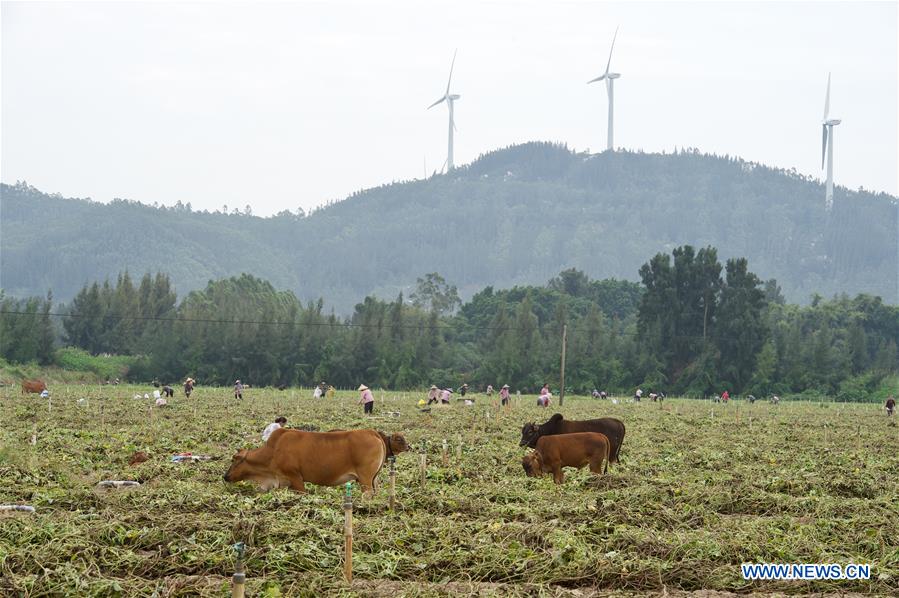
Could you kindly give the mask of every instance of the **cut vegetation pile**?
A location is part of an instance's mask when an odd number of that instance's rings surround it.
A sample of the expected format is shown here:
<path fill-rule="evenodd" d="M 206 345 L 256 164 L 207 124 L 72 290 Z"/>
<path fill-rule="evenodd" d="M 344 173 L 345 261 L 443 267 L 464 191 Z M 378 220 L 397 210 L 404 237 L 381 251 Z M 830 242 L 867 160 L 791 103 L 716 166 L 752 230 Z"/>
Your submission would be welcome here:
<path fill-rule="evenodd" d="M 535 408 L 529 396 L 509 412 L 498 412 L 482 394 L 473 408 L 457 404 L 422 414 L 415 408 L 420 395 L 376 392 L 375 418 L 363 419 L 354 393 L 313 402 L 311 392 L 247 389 L 243 402 L 232 400 L 230 390 L 199 387 L 189 401 L 179 391 L 166 409 L 150 409 L 151 401 L 131 397 L 153 390 L 145 387 L 51 386 L 52 402 L 0 388 L 0 504 L 33 504 L 36 513 L 5 513 L 0 520 L 0 595 L 224 595 L 234 568 L 233 544 L 245 541 L 250 595 L 320 595 L 337 592 L 385 595 L 490 592 L 509 594 L 567 594 L 571 589 L 631 592 L 708 590 L 769 593 L 848 592 L 899 596 L 899 431 L 877 406 L 850 404 L 711 404 L 689 400 L 617 405 L 583 398 L 568 400 L 561 412 L 571 419 L 616 416 L 628 425 L 619 465 L 598 481 L 585 472 L 568 470 L 565 485 L 556 488 L 550 477 L 527 479 L 521 467 L 520 428 L 527 421 L 545 421 L 554 411 Z M 262 428 L 279 414 L 291 425 L 313 424 L 322 429 L 371 427 L 404 433 L 416 449 L 425 448 L 429 463 L 426 487 L 419 487 L 418 455 L 406 452 L 397 458 L 397 511 L 387 511 L 386 470 L 375 500 L 362 502 L 356 489 L 353 587 L 342 582 L 342 489 L 310 486 L 307 496 L 281 490 L 261 494 L 247 484 L 227 484 L 221 479 L 236 449 L 258 445 Z M 869 581 L 747 582 L 739 575 L 741 562 L 871 564 Z M 106 491 L 96 486 L 100 480 L 138 480 L 140 487 Z M 169 459 L 181 451 L 214 456 L 210 461 L 175 463 Z M 127 464 L 136 451 L 146 451 L 150 460 L 133 466 Z M 449 466 L 441 466 L 442 440 L 449 441 Z"/>

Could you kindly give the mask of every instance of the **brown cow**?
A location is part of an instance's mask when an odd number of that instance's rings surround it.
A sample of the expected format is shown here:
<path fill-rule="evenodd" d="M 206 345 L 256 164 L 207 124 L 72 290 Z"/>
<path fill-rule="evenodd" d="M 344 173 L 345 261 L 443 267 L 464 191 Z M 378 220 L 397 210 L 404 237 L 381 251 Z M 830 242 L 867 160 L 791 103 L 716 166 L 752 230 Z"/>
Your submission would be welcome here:
<path fill-rule="evenodd" d="M 386 450 L 385 459 L 396 456 L 398 454 L 410 450 L 410 447 L 402 434 L 395 433 L 388 436 L 386 433 L 379 431 L 378 433 L 385 445 Z"/>
<path fill-rule="evenodd" d="M 564 477 L 561 467 L 570 467 L 581 468 L 589 464 L 590 471 L 596 474 L 601 474 L 607 471 L 610 452 L 610 441 L 604 434 L 591 432 L 576 433 L 544 436 L 538 439 L 536 449 L 522 458 L 522 464 L 527 475 L 531 477 L 538 477 L 545 472 L 552 472 L 555 484 L 562 484 Z"/>
<path fill-rule="evenodd" d="M 44 381 L 37 379 L 33 380 L 23 380 L 21 384 L 23 393 L 40 393 L 47 389 L 46 383 Z"/>
<path fill-rule="evenodd" d="M 335 486 L 354 480 L 358 481 L 364 493 L 371 493 L 377 490 L 377 476 L 385 461 L 387 449 L 379 433 L 373 430 L 357 430 L 330 432 L 307 432 L 294 429 L 280 428 L 272 433 L 265 445 L 257 449 L 241 450 L 233 456 L 231 466 L 224 476 L 225 481 L 232 482 L 247 480 L 257 482 L 263 490 L 281 487 L 289 487 L 296 492 L 305 492 L 305 482 L 318 485 Z"/>
<path fill-rule="evenodd" d="M 565 420 L 561 414 L 556 413 L 546 422 L 538 426 L 534 422 L 526 424 L 522 427 L 522 436 L 519 445 L 535 448 L 539 438 L 550 435 L 565 434 L 580 432 L 594 432 L 606 435 L 610 442 L 610 463 L 619 463 L 619 452 L 625 436 L 625 427 L 622 421 L 615 418 L 602 418 L 582 421 L 574 420 Z"/>

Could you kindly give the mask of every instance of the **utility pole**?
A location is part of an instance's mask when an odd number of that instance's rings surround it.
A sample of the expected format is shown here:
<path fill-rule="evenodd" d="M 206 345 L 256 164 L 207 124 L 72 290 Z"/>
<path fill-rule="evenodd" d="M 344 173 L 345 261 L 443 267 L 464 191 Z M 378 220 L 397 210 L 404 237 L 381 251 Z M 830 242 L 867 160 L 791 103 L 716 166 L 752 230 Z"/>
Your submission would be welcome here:
<path fill-rule="evenodd" d="M 565 373 L 566 355 L 567 333 L 567 324 L 563 324 L 561 358 L 561 381 L 559 405 L 562 406 L 564 402 L 565 388 Z"/>

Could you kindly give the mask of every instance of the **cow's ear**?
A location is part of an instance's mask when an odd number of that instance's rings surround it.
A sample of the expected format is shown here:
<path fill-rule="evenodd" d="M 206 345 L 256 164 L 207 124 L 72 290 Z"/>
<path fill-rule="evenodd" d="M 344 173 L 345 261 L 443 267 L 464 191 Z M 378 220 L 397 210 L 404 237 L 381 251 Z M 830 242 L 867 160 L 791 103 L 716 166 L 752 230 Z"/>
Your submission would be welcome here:
<path fill-rule="evenodd" d="M 562 414 L 556 413 L 550 418 L 549 422 L 557 422 L 562 420 L 563 418 Z"/>

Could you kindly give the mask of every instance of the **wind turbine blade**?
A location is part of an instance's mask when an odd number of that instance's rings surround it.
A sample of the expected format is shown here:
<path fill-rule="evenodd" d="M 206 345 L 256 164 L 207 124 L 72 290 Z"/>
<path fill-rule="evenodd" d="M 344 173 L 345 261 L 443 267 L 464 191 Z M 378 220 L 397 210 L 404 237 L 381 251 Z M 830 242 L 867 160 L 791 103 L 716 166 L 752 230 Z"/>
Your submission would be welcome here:
<path fill-rule="evenodd" d="M 457 52 L 457 48 L 454 52 L 454 54 L 451 65 L 451 69 L 449 75 L 448 82 L 445 95 L 449 95 L 450 91 L 451 80 L 454 67 L 454 64 Z"/>
<path fill-rule="evenodd" d="M 828 117 L 829 113 L 829 97 L 830 93 L 831 75 L 832 74 L 828 73 L 828 78 L 826 94 L 825 105 L 823 120 L 826 121 Z"/>
<path fill-rule="evenodd" d="M 823 131 L 822 142 L 822 170 L 824 167 L 826 150 L 828 141 L 828 129 L 826 124 L 822 126 Z"/>
<path fill-rule="evenodd" d="M 591 83 L 600 81 L 606 78 L 606 74 L 604 74 L 587 82 L 587 84 L 591 84 Z"/>
<path fill-rule="evenodd" d="M 617 37 L 618 27 L 616 27 L 616 29 L 615 33 L 613 37 L 613 41 L 611 47 L 606 69 L 605 74 L 609 73 L 612 54 L 614 47 L 615 41 Z"/>
<path fill-rule="evenodd" d="M 447 96 L 443 96 L 443 97 L 431 104 L 427 109 L 430 109 L 438 105 L 443 102 L 447 99 Z"/>

